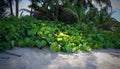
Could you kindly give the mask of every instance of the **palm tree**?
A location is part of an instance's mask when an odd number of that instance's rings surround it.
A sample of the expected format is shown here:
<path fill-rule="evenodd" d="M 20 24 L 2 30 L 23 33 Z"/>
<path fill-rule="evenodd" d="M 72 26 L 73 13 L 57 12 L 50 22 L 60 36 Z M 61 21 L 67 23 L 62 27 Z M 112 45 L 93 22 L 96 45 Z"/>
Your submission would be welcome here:
<path fill-rule="evenodd" d="M 86 17 L 86 16 L 85 12 L 88 7 L 91 9 L 87 12 L 90 14 L 93 14 L 97 12 L 99 11 L 96 11 L 96 8 L 92 2 L 93 0 L 62 0 L 65 4 L 64 5 L 67 3 L 67 7 L 65 7 L 65 10 L 67 10 L 73 13 L 73 16 L 74 14 L 77 18 L 78 23 L 84 22 L 82 21 L 86 19 L 88 18 L 90 17 L 87 15 L 87 18 Z M 109 13 L 107 11 L 110 6 L 111 10 L 112 8 L 110 0 L 94 0 L 95 1 L 102 7 L 104 3 L 105 4 L 107 5 L 105 7 L 107 8 L 103 9 L 107 12 L 105 13 Z M 94 13 L 92 13 L 93 11 Z M 65 1 L 66 1 L 67 2 L 65 2 Z M 91 12 L 91 10 L 92 10 L 92 11 Z M 99 13 L 97 13 L 97 14 L 98 14 Z"/>
<path fill-rule="evenodd" d="M 105 8 L 106 6 L 106 10 L 110 7 L 111 8 L 111 12 L 112 12 L 112 8 L 111 1 L 109 0 L 95 0 L 102 8 L 103 3 L 106 4 Z"/>
<path fill-rule="evenodd" d="M 53 15 L 54 20 L 57 20 L 55 21 L 59 20 L 59 17 L 57 16 L 61 16 L 61 17 L 63 16 L 58 13 L 62 11 L 59 10 L 63 9 L 62 10 L 69 12 L 74 16 L 77 18 L 77 22 L 79 23 L 86 22 L 90 21 L 91 19 L 94 20 L 95 16 L 100 13 L 100 15 L 104 14 L 97 10 L 97 9 L 92 2 L 93 0 L 29 0 L 31 1 L 31 5 L 28 7 L 31 7 L 31 11 L 30 15 L 32 15 L 32 11 L 35 10 L 35 12 L 37 11 L 41 19 L 41 16 L 43 20 L 45 18 L 43 17 L 48 17 L 49 19 L 49 15 L 51 18 Z M 106 8 L 110 8 L 108 7 L 112 8 L 110 0 L 94 0 L 95 1 L 103 8 L 103 4 L 106 4 L 105 8 L 106 7 L 104 10 L 109 10 Z M 38 2 L 41 3 L 41 6 L 38 6 L 37 4 Z M 88 12 L 87 13 L 86 15 L 86 9 L 87 9 L 90 8 Z M 95 15 L 93 16 L 91 18 L 91 15 Z M 108 13 L 107 11 L 104 12 Z M 58 3 L 62 2 L 61 3 L 61 4 Z M 66 14 L 63 12 L 62 12 L 62 13 Z M 50 9 L 47 8 L 49 7 Z M 102 17 L 97 17 L 100 18 Z"/>

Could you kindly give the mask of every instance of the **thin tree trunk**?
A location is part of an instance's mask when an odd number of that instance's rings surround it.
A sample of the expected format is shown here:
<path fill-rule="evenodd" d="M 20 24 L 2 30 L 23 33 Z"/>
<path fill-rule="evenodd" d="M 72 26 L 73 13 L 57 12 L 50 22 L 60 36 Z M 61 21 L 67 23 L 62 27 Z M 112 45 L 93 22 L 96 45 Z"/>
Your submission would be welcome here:
<path fill-rule="evenodd" d="M 19 0 L 15 0 L 16 4 L 16 15 L 18 18 L 19 14 Z"/>
<path fill-rule="evenodd" d="M 55 16 L 55 20 L 58 21 L 58 17 L 59 5 L 57 0 L 56 5 L 56 11 Z"/>
<path fill-rule="evenodd" d="M 32 16 L 33 10 L 31 7 L 30 16 Z"/>
<path fill-rule="evenodd" d="M 9 3 L 11 15 L 15 15 L 13 13 L 12 4 L 12 0 L 9 0 Z"/>

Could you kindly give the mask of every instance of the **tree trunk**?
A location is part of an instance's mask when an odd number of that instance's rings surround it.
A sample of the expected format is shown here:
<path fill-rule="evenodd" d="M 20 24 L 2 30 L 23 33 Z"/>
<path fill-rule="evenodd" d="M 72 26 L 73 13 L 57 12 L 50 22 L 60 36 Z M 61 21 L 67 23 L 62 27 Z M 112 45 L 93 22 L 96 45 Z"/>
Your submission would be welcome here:
<path fill-rule="evenodd" d="M 56 8 L 55 17 L 55 21 L 58 21 L 58 17 L 59 5 L 57 0 L 56 4 Z"/>
<path fill-rule="evenodd" d="M 32 16 L 33 10 L 31 7 L 30 16 Z"/>
<path fill-rule="evenodd" d="M 15 0 L 16 4 L 16 15 L 18 18 L 19 14 L 19 0 Z"/>
<path fill-rule="evenodd" d="M 31 6 L 30 16 L 34 16 L 31 14 L 33 14 L 33 10 Z M 35 3 L 34 0 L 31 0 L 32 5 Z"/>
<path fill-rule="evenodd" d="M 11 15 L 15 15 L 13 13 L 12 4 L 12 0 L 9 0 L 9 3 Z"/>

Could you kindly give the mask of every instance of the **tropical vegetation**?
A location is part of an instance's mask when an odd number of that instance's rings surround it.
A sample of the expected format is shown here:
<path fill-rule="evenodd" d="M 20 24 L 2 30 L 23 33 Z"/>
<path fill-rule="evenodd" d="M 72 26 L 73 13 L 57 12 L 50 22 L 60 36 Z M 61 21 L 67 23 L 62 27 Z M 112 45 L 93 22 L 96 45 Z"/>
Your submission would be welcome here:
<path fill-rule="evenodd" d="M 98 8 L 94 5 L 93 0 L 29 0 L 32 4 L 27 7 L 31 8 L 31 10 L 25 9 L 19 9 L 19 2 L 22 0 L 1 0 L 0 3 L 0 51 L 2 51 L 10 49 L 16 46 L 21 47 L 35 47 L 40 48 L 49 47 L 52 52 L 64 51 L 69 53 L 81 51 L 81 50 L 86 51 L 91 51 L 91 49 L 97 49 L 114 48 L 119 49 L 120 47 L 120 31 L 119 33 L 120 27 L 120 22 L 111 17 L 112 13 L 112 8 L 110 0 L 94 0 L 100 7 L 101 8 Z M 25 10 L 26 11 L 30 13 L 30 16 L 22 16 L 22 14 Z M 13 12 L 12 6 L 15 2 L 16 10 L 16 16 Z M 9 7 L 10 9 L 10 13 L 6 11 Z M 108 11 L 109 7 L 111 9 L 109 13 Z M 23 11 L 20 15 L 19 11 Z"/>

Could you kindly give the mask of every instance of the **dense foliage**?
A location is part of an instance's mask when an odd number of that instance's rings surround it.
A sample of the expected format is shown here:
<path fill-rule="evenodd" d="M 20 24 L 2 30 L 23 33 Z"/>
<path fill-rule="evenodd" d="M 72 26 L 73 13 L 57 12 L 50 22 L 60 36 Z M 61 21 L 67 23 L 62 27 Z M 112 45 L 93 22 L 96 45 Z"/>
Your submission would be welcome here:
<path fill-rule="evenodd" d="M 93 3 L 93 0 L 30 0 L 31 4 L 30 3 L 29 8 L 31 8 L 31 10 L 26 9 L 24 8 L 20 10 L 22 11 L 26 11 L 30 13 L 30 16 L 34 17 L 34 18 L 42 20 L 46 20 L 59 21 L 67 23 L 72 23 L 76 22 L 80 23 L 85 22 L 85 23 L 92 20 L 93 22 L 93 20 L 97 22 L 94 23 L 98 24 L 96 23 L 103 23 L 101 22 L 106 21 L 107 16 L 109 16 L 108 12 L 107 12 L 109 8 L 110 11 L 110 7 L 112 10 L 111 1 L 109 0 L 94 0 L 95 3 Z M 94 4 L 96 3 L 101 8 L 101 12 Z"/>
<path fill-rule="evenodd" d="M 45 47 L 49 47 L 51 51 L 55 52 L 59 51 L 70 52 L 68 53 L 74 52 L 81 51 L 79 50 L 90 51 L 91 49 L 95 49 L 112 48 L 120 48 L 120 31 L 119 33 L 120 28 L 119 27 L 115 27 L 113 32 L 109 31 L 107 31 L 100 29 L 96 28 L 95 25 L 91 25 L 93 26 L 86 24 L 81 24 L 77 23 L 71 24 L 67 24 L 59 22 L 39 20 L 37 20 L 28 16 L 24 16 L 26 17 L 22 17 L 18 18 L 14 17 L 1 18 L 0 21 L 0 51 L 2 51 L 10 49 L 14 47 L 14 46 L 23 47 L 35 47 L 40 48 L 40 49 Z"/>
<path fill-rule="evenodd" d="M 0 2 L 0 17 L 2 17 L 6 15 L 7 14 L 6 9 L 7 7 L 8 9 L 8 6 L 6 2 L 2 0 Z"/>

